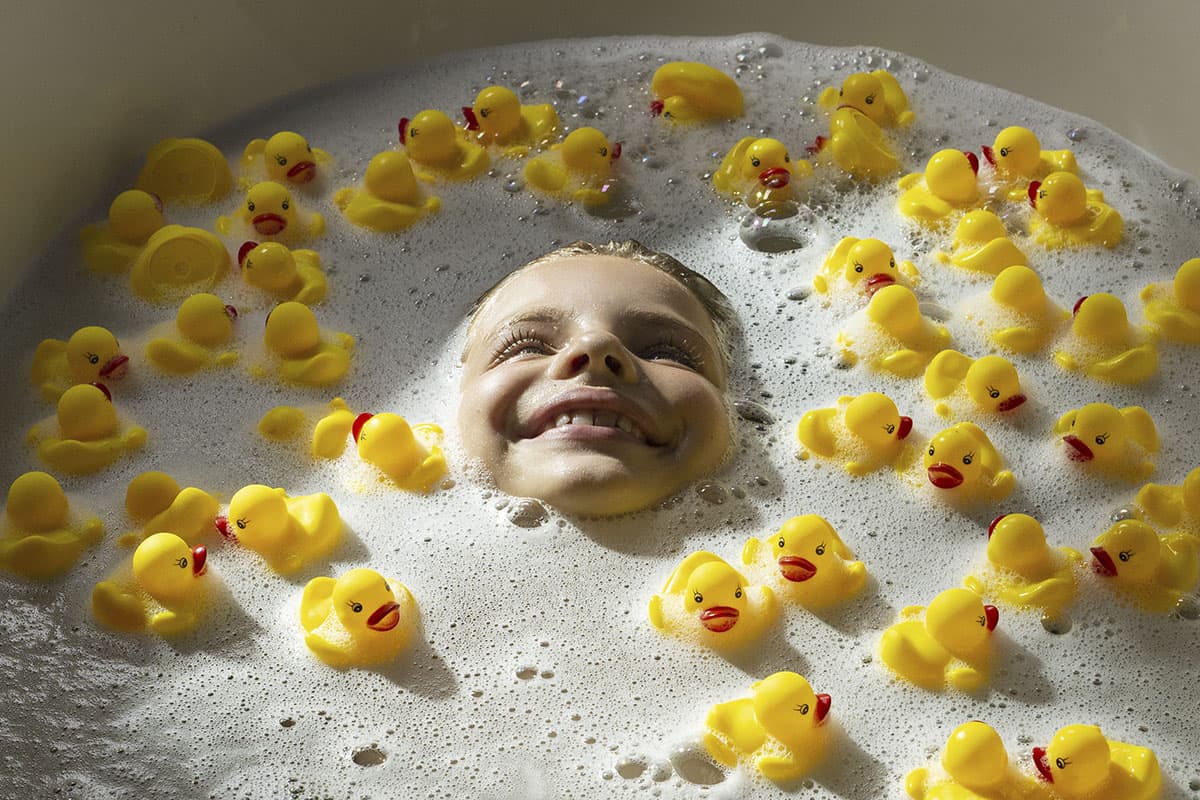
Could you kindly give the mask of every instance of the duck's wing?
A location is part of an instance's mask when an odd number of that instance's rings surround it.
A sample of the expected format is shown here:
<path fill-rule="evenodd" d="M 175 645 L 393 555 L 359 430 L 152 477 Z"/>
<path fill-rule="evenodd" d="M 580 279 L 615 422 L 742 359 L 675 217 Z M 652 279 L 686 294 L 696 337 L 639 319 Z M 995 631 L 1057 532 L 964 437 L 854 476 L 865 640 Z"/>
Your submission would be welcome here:
<path fill-rule="evenodd" d="M 331 613 L 332 593 L 337 580 L 327 576 L 312 578 L 306 585 L 301 599 L 300 608 L 301 623 L 306 631 L 313 632 Z"/>

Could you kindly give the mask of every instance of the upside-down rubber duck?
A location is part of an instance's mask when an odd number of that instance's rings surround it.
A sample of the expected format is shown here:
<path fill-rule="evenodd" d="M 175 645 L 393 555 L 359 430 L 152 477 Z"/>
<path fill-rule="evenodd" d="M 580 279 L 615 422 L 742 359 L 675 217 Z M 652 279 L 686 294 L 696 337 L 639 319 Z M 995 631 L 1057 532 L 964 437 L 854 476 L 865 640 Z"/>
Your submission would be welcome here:
<path fill-rule="evenodd" d="M 969 502 L 992 502 L 1001 500 L 1011 492 L 1015 484 L 1013 473 L 1004 468 L 1003 460 L 981 428 L 970 422 L 960 422 L 942 431 L 932 438 L 923 458 L 923 465 L 930 483 L 941 491 L 950 493 L 952 497 Z"/>
<path fill-rule="evenodd" d="M 312 147 L 303 135 L 289 131 L 280 131 L 268 139 L 256 138 L 251 140 L 244 149 L 241 161 L 242 173 L 264 175 L 268 180 L 296 185 L 310 184 L 317 176 L 320 165 L 331 162 L 330 155 L 322 149 Z"/>
<path fill-rule="evenodd" d="M 354 423 L 358 415 L 353 412 L 343 398 L 335 397 L 328 404 L 328 410 L 318 421 L 314 427 L 311 438 L 310 452 L 316 458 L 334 459 L 340 457 L 345 450 L 348 441 L 352 434 Z"/>
<path fill-rule="evenodd" d="M 122 192 L 111 202 L 108 213 L 107 225 L 99 224 L 88 225 L 81 230 L 80 237 L 84 259 L 89 268 L 96 272 L 115 274 L 126 272 L 152 234 L 164 225 L 162 201 L 153 194 L 137 189 Z"/>
<path fill-rule="evenodd" d="M 747 540 L 742 551 L 742 564 L 770 573 L 776 592 L 808 608 L 820 608 L 845 601 L 862 591 L 868 572 L 863 562 L 855 560 L 853 552 L 846 546 L 832 526 L 823 518 L 814 513 L 790 518 L 775 534 Z"/>
<path fill-rule="evenodd" d="M 1025 354 L 1037 352 L 1046 346 L 1055 337 L 1071 315 L 1046 295 L 1041 279 L 1029 266 L 1014 265 L 1004 269 L 997 275 L 989 294 L 990 311 L 999 315 L 997 319 L 987 319 L 988 340 L 1007 351 Z"/>
<path fill-rule="evenodd" d="M 217 499 L 204 490 L 194 487 L 181 488 L 170 475 L 157 471 L 149 471 L 137 475 L 127 486 L 125 504 L 127 513 L 141 525 L 141 531 L 128 533 L 122 539 L 122 545 L 142 540 L 156 532 L 171 532 L 190 544 L 198 544 L 211 533 L 220 508 Z"/>
<path fill-rule="evenodd" d="M 905 608 L 901 613 L 902 620 L 884 631 L 880 646 L 880 654 L 885 664 L 902 678 L 923 688 L 938 692 L 947 684 L 961 691 L 976 691 L 986 683 L 991 651 L 990 637 L 1000 617 L 995 606 L 985 605 L 977 594 L 967 589 L 953 588 L 942 592 L 933 599 L 927 609 L 917 606 Z M 924 610 L 924 619 L 917 618 Z"/>
<path fill-rule="evenodd" d="M 899 282 L 910 286 L 920 277 L 916 267 L 909 261 L 897 262 L 893 251 L 886 243 L 874 238 L 861 239 L 854 237 L 843 237 L 827 256 L 820 271 L 814 276 L 813 285 L 817 293 L 861 292 L 867 299 L 884 286 Z"/>
<path fill-rule="evenodd" d="M 1109 293 L 1095 293 L 1081 298 L 1076 302 L 1070 333 L 1060 344 L 1061 349 L 1054 353 L 1055 362 L 1065 370 L 1081 370 L 1091 378 L 1123 384 L 1141 383 L 1153 377 L 1158 372 L 1158 355 L 1154 333 L 1145 326 L 1135 327 L 1129 323 L 1127 312 L 1120 299 Z"/>
<path fill-rule="evenodd" d="M 797 427 L 797 437 L 806 452 L 825 458 L 845 459 L 844 468 L 852 475 L 860 476 L 897 461 L 904 450 L 903 442 L 912 430 L 912 418 L 900 415 L 894 402 L 886 395 L 876 392 L 869 392 L 858 396 L 839 398 L 838 407 L 810 410 L 803 415 Z"/>
<path fill-rule="evenodd" d="M 472 106 L 463 106 L 462 111 L 467 122 L 466 129 L 480 144 L 499 146 L 505 155 L 520 157 L 526 155 L 531 150 L 547 146 L 556 138 L 559 128 L 559 118 L 552 104 L 523 105 L 515 92 L 506 87 L 493 85 L 485 88 L 478 93 Z"/>
<path fill-rule="evenodd" d="M 932 359 L 925 371 L 924 384 L 927 394 L 936 401 L 962 394 L 969 398 L 979 410 L 989 413 L 1006 413 L 1021 407 L 1027 401 L 1016 368 L 1010 361 L 1000 356 L 988 355 L 975 360 L 955 350 L 943 350 Z M 947 402 L 938 402 L 936 412 L 942 416 L 949 416 L 952 408 Z"/>
<path fill-rule="evenodd" d="M 378 468 L 399 487 L 411 491 L 427 492 L 446 472 L 446 462 L 441 446 L 443 432 L 440 427 L 431 423 L 421 423 L 410 426 L 404 418 L 394 413 L 368 414 L 357 415 L 352 425 L 352 430 L 360 457 Z"/>
<path fill-rule="evenodd" d="M 28 440 L 37 447 L 39 457 L 57 471 L 72 474 L 83 474 L 95 472 L 108 466 L 126 452 L 142 447 L 146 439 L 146 431 L 137 425 L 121 425 L 106 386 L 102 384 L 78 384 L 65 391 L 58 400 L 56 412 L 56 426 L 50 422 L 38 423 L 29 430 Z"/>
<path fill-rule="evenodd" d="M 247 547 L 262 556 L 273 570 L 282 574 L 294 573 L 305 565 L 330 553 L 340 541 L 344 525 L 334 501 L 325 493 L 291 497 L 282 489 L 257 484 L 243 487 L 231 499 L 227 515 L 217 520 L 218 530 L 227 538 Z"/>
<path fill-rule="evenodd" d="M 973 720 L 957 727 L 947 740 L 940 761 L 944 776 L 934 775 L 928 767 L 915 768 L 905 778 L 905 788 L 908 796 L 915 800 L 1049 800 L 1049 794 L 1031 778 L 1012 768 L 1007 752 L 998 734 L 992 727 L 981 721 Z"/>
<path fill-rule="evenodd" d="M 1184 262 L 1177 271 L 1172 282 L 1152 284 L 1144 288 L 1139 295 L 1145 305 L 1144 314 L 1149 323 L 1168 341 L 1185 344 L 1200 344 L 1200 257 Z"/>
<path fill-rule="evenodd" d="M 655 71 L 651 84 L 651 91 L 655 98 L 651 105 L 651 114 L 678 123 L 685 123 L 735 119 L 743 114 L 744 101 L 740 88 L 733 78 L 717 69 L 703 63 L 674 61 L 665 63 Z"/>
<path fill-rule="evenodd" d="M 1144 481 L 1155 469 L 1153 457 L 1159 450 L 1159 438 L 1153 419 L 1143 407 L 1135 406 L 1118 409 L 1107 403 L 1090 403 L 1064 414 L 1056 423 L 1053 430 L 1067 445 L 1068 457 L 1073 461 L 1093 464 L 1098 468 L 1111 474 L 1119 474 L 1131 480 Z"/>
<path fill-rule="evenodd" d="M 854 73 L 845 78 L 839 89 L 828 87 L 818 95 L 818 104 L 827 109 L 834 110 L 843 107 L 851 107 L 866 116 L 881 127 L 907 127 L 914 121 L 915 115 L 909 108 L 907 96 L 894 76 L 885 70 L 876 70 L 869 73 Z"/>
<path fill-rule="evenodd" d="M 796 780 L 812 770 L 824 758 L 828 743 L 828 736 L 824 725 L 831 707 L 831 696 L 825 693 L 815 693 L 806 679 L 795 672 L 779 671 L 751 685 L 751 696 L 714 705 L 706 714 L 704 742 L 705 748 L 716 761 L 732 769 L 743 762 L 770 780 L 781 782 Z"/>
<path fill-rule="evenodd" d="M 325 663 L 338 668 L 376 664 L 394 659 L 410 642 L 418 623 L 418 608 L 407 586 L 370 569 L 351 569 L 338 579 L 324 576 L 314 578 L 306 584 L 300 604 L 300 621 L 306 632 L 305 641 L 308 648 Z"/>
<path fill-rule="evenodd" d="M 1050 548 L 1041 525 L 1033 516 L 1021 513 L 1009 513 L 997 517 L 989 526 L 987 534 L 987 558 L 993 570 L 983 575 L 967 577 L 963 585 L 979 594 L 994 598 L 1005 605 L 1018 608 L 1039 608 L 1052 617 L 1057 615 L 1075 599 L 1077 588 L 1076 567 L 1082 563 L 1082 555 L 1076 550 L 1066 547 Z"/>
<path fill-rule="evenodd" d="M 720 557 L 710 552 L 700 551 L 688 555 L 671 573 L 660 592 L 650 599 L 648 607 L 649 619 L 656 629 L 718 649 L 741 647 L 760 635 L 775 615 L 776 607 L 773 591 L 767 586 L 751 586 L 743 575 Z"/>
<path fill-rule="evenodd" d="M 950 334 L 944 326 L 932 322 L 922 315 L 917 298 L 908 287 L 895 283 L 885 286 L 873 294 L 865 310 L 868 331 L 863 336 L 843 330 L 837 338 L 848 360 L 853 363 L 863 357 L 873 369 L 893 373 L 902 377 L 914 377 L 922 372 L 934 355 L 950 345 Z"/>
<path fill-rule="evenodd" d="M 207 573 L 207 548 L 201 544 L 190 548 L 183 539 L 170 532 L 157 532 L 145 539 L 134 552 L 131 566 L 123 567 L 113 576 L 94 585 L 91 602 L 93 613 L 99 622 L 115 630 L 135 632 L 148 627 L 157 634 L 168 636 L 186 633 L 200 623 L 207 600 L 204 577 Z"/>
<path fill-rule="evenodd" d="M 621 143 L 611 144 L 606 135 L 594 127 L 583 127 L 569 133 L 562 142 L 552 146 L 549 151 L 529 161 L 523 169 L 524 179 L 534 188 L 544 193 L 579 202 L 586 206 L 595 206 L 607 203 L 611 195 L 610 166 L 621 156 Z"/>
<path fill-rule="evenodd" d="M 268 237 L 272 240 L 292 244 L 322 236 L 325 231 L 325 218 L 318 212 L 306 213 L 301 211 L 290 190 L 282 184 L 274 181 L 262 181 L 250 187 L 236 217 L 220 216 L 217 221 L 216 230 L 223 235 L 247 234 Z"/>
<path fill-rule="evenodd" d="M 438 211 L 441 203 L 439 198 L 425 192 L 418 184 L 407 153 L 395 151 L 383 151 L 372 157 L 365 172 L 362 188 L 347 187 L 337 191 L 333 198 L 334 202 L 353 225 L 378 232 L 395 232 L 408 227 L 426 215 Z"/>
<path fill-rule="evenodd" d="M 766 137 L 742 137 L 725 155 L 719 167 L 713 174 L 712 183 L 717 192 L 732 199 L 743 201 L 753 209 L 765 204 L 793 199 L 795 193 L 793 183 L 812 174 L 812 166 L 806 159 L 792 160 L 786 146 L 777 139 Z"/>
<path fill-rule="evenodd" d="M 307 249 L 291 250 L 281 243 L 247 241 L 239 248 L 238 257 L 243 280 L 249 285 L 268 293 L 277 301 L 296 301 L 310 306 L 321 303 L 326 297 L 328 285 L 319 254 L 315 251 Z"/>
<path fill-rule="evenodd" d="M 221 151 L 209 142 L 195 138 L 165 138 L 152 147 L 136 182 L 136 188 L 157 196 L 165 201 L 178 201 L 196 205 L 212 203 L 223 198 L 230 192 L 233 182 L 229 165 Z"/>
<path fill-rule="evenodd" d="M 268 315 L 264 335 L 264 341 L 268 350 L 278 358 L 277 373 L 284 381 L 312 386 L 324 386 L 340 381 L 349 369 L 354 340 L 349 334 L 340 332 L 325 337 L 320 329 L 315 314 L 305 304 L 289 301 L 276 306 Z"/>
<path fill-rule="evenodd" d="M 130 270 L 130 287 L 137 296 L 151 303 L 173 302 L 195 292 L 208 291 L 225 276 L 231 263 L 231 258 L 223 243 L 213 234 L 203 229 L 178 225 L 166 225 L 152 235 L 135 260 Z"/>
<path fill-rule="evenodd" d="M 176 336 L 157 336 L 147 343 L 145 354 L 148 361 L 163 372 L 176 375 L 188 374 L 212 366 L 227 366 L 238 360 L 240 354 L 233 350 L 220 350 L 233 335 L 233 323 L 237 316 L 237 309 L 210 293 L 198 293 L 190 296 L 181 304 L 175 319 Z"/>
<path fill-rule="evenodd" d="M 944 149 L 936 153 L 928 160 L 924 173 L 911 173 L 900 179 L 898 185 L 902 192 L 898 202 L 898 210 L 906 217 L 927 226 L 941 226 L 953 212 L 978 206 L 981 200 L 977 175 L 978 171 L 978 160 L 975 154 L 951 149 Z"/>
<path fill-rule="evenodd" d="M 1028 195 L 1036 213 L 1030 216 L 1029 233 L 1040 244 L 1048 248 L 1075 247 L 1097 244 L 1110 248 L 1116 247 L 1123 238 L 1123 219 L 1117 211 L 1105 203 L 1102 190 L 1087 189 L 1075 174 L 1060 171 L 1052 173 L 1042 181 L 1032 181 L 1028 187 Z"/>
<path fill-rule="evenodd" d="M 953 253 L 938 252 L 935 257 L 940 261 L 971 271 L 995 276 L 1012 265 L 1028 265 L 1028 258 L 1010 239 L 1003 221 L 994 212 L 984 209 L 975 209 L 966 213 L 957 224 L 952 242 Z"/>
<path fill-rule="evenodd" d="M 100 519 L 93 516 L 79 522 L 73 522 L 67 497 L 57 479 L 45 472 L 33 471 L 18 476 L 9 487 L 5 509 L 6 521 L 0 540 L 0 568 L 30 578 L 50 578 L 66 572 L 77 562 L 83 551 L 97 543 L 103 535 L 104 527 Z"/>
<path fill-rule="evenodd" d="M 1035 766 L 1056 797 L 1069 800 L 1156 800 L 1161 796 L 1162 784 L 1161 772 L 1155 752 L 1147 748 L 1106 738 L 1098 726 L 1074 724 L 1059 729 L 1046 748 L 1033 748 L 1033 758 Z"/>
<path fill-rule="evenodd" d="M 418 176 L 423 180 L 430 181 L 440 178 L 450 180 L 467 180 L 478 176 L 489 167 L 489 158 L 487 150 L 479 144 L 468 140 L 464 134 L 445 113 L 434 109 L 425 109 L 411 118 L 402 118 L 398 125 L 399 140 L 412 162 L 423 169 Z"/>
<path fill-rule="evenodd" d="M 1168 530 L 1179 530 L 1200 537 L 1200 466 L 1190 471 L 1181 484 L 1173 485 L 1148 483 L 1139 490 L 1135 502 L 1153 524 Z"/>
<path fill-rule="evenodd" d="M 1140 607 L 1149 611 L 1164 612 L 1173 610 L 1183 595 L 1194 591 L 1200 578 L 1200 539 L 1187 533 L 1158 534 L 1152 526 L 1140 520 L 1126 519 L 1116 523 L 1094 540 L 1091 550 L 1094 572 L 1111 580 L 1114 587 Z"/>
<path fill-rule="evenodd" d="M 1074 155 L 1071 150 L 1044 151 L 1036 135 L 1030 130 L 1021 126 L 1010 126 L 998 132 L 991 146 L 983 145 L 981 149 L 985 158 L 994 169 L 996 178 L 1010 201 L 1021 202 L 1026 197 L 1028 183 L 1032 180 L 1040 180 L 1055 172 L 1077 173 L 1078 169 Z"/>
<path fill-rule="evenodd" d="M 68 340 L 44 339 L 35 350 L 29 377 L 47 402 L 56 402 L 67 389 L 76 384 L 120 380 L 128 373 L 129 359 L 122 351 L 119 341 L 108 329 L 98 326 L 87 326 L 77 330 Z"/>

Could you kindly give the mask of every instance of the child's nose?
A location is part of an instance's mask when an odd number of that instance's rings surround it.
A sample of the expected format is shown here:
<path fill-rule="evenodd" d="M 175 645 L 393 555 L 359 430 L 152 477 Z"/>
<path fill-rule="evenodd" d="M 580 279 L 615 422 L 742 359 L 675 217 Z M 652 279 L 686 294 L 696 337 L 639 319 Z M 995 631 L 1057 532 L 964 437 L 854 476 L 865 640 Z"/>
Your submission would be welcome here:
<path fill-rule="evenodd" d="M 637 369 L 632 356 L 617 337 L 610 333 L 602 331 L 587 331 L 574 338 L 568 347 L 559 353 L 555 367 L 555 377 L 566 379 L 587 372 L 611 375 L 626 383 L 637 382 Z"/>

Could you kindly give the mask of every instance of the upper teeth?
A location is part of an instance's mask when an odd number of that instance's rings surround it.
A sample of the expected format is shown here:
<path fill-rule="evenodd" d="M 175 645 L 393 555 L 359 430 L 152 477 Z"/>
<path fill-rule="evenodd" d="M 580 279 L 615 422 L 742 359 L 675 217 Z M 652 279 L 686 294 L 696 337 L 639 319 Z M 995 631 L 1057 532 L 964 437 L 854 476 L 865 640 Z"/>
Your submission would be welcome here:
<path fill-rule="evenodd" d="M 575 410 L 575 411 L 560 413 L 549 428 L 555 428 L 570 425 L 582 425 L 618 428 L 640 440 L 645 441 L 645 436 L 639 426 L 628 417 L 613 411 L 595 410 Z"/>

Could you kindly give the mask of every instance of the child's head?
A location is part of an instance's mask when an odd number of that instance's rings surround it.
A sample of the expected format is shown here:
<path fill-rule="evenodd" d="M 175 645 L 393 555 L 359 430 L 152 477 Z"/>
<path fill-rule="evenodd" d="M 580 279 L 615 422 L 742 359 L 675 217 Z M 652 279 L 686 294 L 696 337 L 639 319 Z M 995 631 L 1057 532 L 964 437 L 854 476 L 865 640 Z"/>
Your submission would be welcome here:
<path fill-rule="evenodd" d="M 512 495 L 537 497 L 568 513 L 608 516 L 645 508 L 722 464 L 733 444 L 727 398 L 728 348 L 736 318 L 725 296 L 708 281 L 672 258 L 630 241 L 600 246 L 580 242 L 546 254 L 506 276 L 476 304 L 467 334 L 458 421 L 468 455 L 479 461 L 499 487 Z"/>

